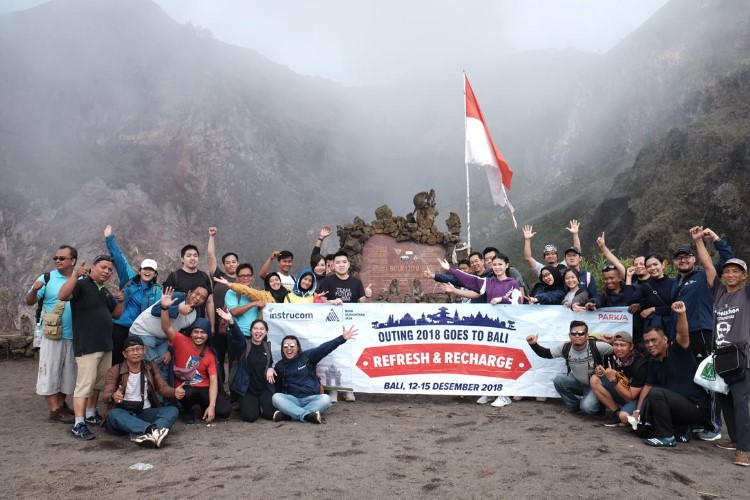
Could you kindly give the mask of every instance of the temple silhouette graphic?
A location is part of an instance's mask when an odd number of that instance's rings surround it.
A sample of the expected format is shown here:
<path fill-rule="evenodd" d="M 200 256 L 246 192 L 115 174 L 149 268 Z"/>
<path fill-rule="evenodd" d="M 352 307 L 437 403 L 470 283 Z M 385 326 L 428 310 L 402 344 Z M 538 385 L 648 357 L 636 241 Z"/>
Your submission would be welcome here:
<path fill-rule="evenodd" d="M 515 330 L 515 321 L 507 321 L 485 315 L 480 312 L 472 315 L 460 317 L 456 309 L 453 315 L 449 314 L 447 307 L 441 306 L 436 314 L 427 314 L 423 313 L 421 317 L 415 319 L 408 313 L 404 314 L 400 319 L 395 319 L 391 313 L 386 322 L 373 321 L 372 324 L 373 329 L 378 329 L 409 326 L 452 325 L 483 326 L 509 330 Z"/>

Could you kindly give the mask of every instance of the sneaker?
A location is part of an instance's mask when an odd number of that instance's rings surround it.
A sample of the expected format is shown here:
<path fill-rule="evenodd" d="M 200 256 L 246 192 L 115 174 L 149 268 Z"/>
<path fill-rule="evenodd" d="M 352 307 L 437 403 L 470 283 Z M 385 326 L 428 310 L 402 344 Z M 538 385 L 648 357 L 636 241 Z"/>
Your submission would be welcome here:
<path fill-rule="evenodd" d="M 498 396 L 491 404 L 491 406 L 496 407 L 503 407 L 511 404 L 512 402 L 510 398 L 508 397 L 502 396 Z"/>
<path fill-rule="evenodd" d="M 671 437 L 657 438 L 644 439 L 643 443 L 649 446 L 656 447 L 676 447 L 677 441 L 672 435 Z"/>
<path fill-rule="evenodd" d="M 745 467 L 750 466 L 750 457 L 748 457 L 748 452 L 736 450 L 734 455 L 734 459 L 733 463 L 736 465 Z"/>
<path fill-rule="evenodd" d="M 722 436 L 721 432 L 710 431 L 708 430 L 704 430 L 697 433 L 699 439 L 705 441 L 715 441 L 720 440 Z"/>
<path fill-rule="evenodd" d="M 323 424 L 324 422 L 323 418 L 320 413 L 321 412 L 315 411 L 317 412 L 311 412 L 304 416 L 304 420 L 307 422 L 317 424 Z"/>
<path fill-rule="evenodd" d="M 156 447 L 156 441 L 152 433 L 146 433 L 139 435 L 131 435 L 130 440 L 135 443 L 145 447 Z"/>
<path fill-rule="evenodd" d="M 536 397 L 536 401 L 539 402 L 545 402 L 547 401 L 547 397 Z"/>
<path fill-rule="evenodd" d="M 488 396 L 482 396 L 475 402 L 478 404 L 485 404 L 489 402 L 490 401 L 490 397 Z"/>
<path fill-rule="evenodd" d="M 347 402 L 354 402 L 356 401 L 355 394 L 352 392 L 354 391 L 345 391 L 344 394 L 344 400 Z"/>
<path fill-rule="evenodd" d="M 330 390 L 332 391 L 328 391 L 328 394 L 331 399 L 331 403 L 337 403 L 338 401 L 338 391 L 336 390 Z"/>
<path fill-rule="evenodd" d="M 169 428 L 155 428 L 151 434 L 153 438 L 155 446 L 159 448 L 169 432 Z"/>
<path fill-rule="evenodd" d="M 612 412 L 608 411 L 604 417 L 603 426 L 608 427 L 616 427 L 625 425 L 621 421 L 619 417 L 619 411 Z"/>
<path fill-rule="evenodd" d="M 691 427 L 688 427 L 685 431 L 684 433 L 683 433 L 677 438 L 679 442 L 685 443 L 690 442 L 690 441 L 692 437 L 692 431 Z"/>
<path fill-rule="evenodd" d="M 736 443 L 727 438 L 724 439 L 720 440 L 718 440 L 715 444 L 715 446 L 722 449 L 731 450 L 736 450 Z"/>
<path fill-rule="evenodd" d="M 84 423 L 80 423 L 74 426 L 71 430 L 73 436 L 82 440 L 91 440 L 95 439 L 95 435 L 91 432 L 85 422 Z"/>
<path fill-rule="evenodd" d="M 85 423 L 90 425 L 99 426 L 102 422 L 102 418 L 98 412 L 97 412 L 92 416 L 86 416 L 85 419 Z"/>
<path fill-rule="evenodd" d="M 512 400 L 515 402 L 521 401 L 523 400 L 523 396 L 513 396 Z"/>
<path fill-rule="evenodd" d="M 287 415 L 282 412 L 278 410 L 274 412 L 272 419 L 274 422 L 278 422 L 287 421 L 291 420 L 291 417 Z"/>
<path fill-rule="evenodd" d="M 64 408 L 60 408 L 57 410 L 50 410 L 49 421 L 53 422 L 57 422 L 61 423 L 70 424 L 74 423 L 75 417 L 66 412 Z"/>

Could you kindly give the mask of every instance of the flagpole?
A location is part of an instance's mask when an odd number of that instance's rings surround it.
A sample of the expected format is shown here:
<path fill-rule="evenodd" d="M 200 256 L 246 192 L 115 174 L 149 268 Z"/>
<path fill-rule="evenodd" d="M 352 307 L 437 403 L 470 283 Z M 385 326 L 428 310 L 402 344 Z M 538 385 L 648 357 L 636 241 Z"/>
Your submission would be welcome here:
<path fill-rule="evenodd" d="M 467 222 L 467 240 L 468 254 L 471 250 L 470 209 L 470 196 L 469 173 L 469 166 L 467 160 L 466 162 L 468 144 L 466 140 L 467 130 L 466 103 L 466 76 L 464 70 L 463 74 L 464 92 L 464 106 L 465 138 L 464 142 L 465 146 L 465 158 L 466 180 L 466 200 Z"/>

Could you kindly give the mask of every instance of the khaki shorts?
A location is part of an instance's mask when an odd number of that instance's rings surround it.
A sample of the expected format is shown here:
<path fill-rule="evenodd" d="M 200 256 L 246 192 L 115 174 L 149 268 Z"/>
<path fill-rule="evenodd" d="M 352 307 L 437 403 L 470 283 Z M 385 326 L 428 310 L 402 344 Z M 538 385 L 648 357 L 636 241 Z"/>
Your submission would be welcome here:
<path fill-rule="evenodd" d="M 50 340 L 43 336 L 40 342 L 39 361 L 39 368 L 36 389 L 36 393 L 41 396 L 49 396 L 61 393 L 68 395 L 73 393 L 76 382 L 76 362 L 73 352 L 72 340 Z"/>
<path fill-rule="evenodd" d="M 80 356 L 75 358 L 77 365 L 77 375 L 74 393 L 74 397 L 79 398 L 87 398 L 91 396 L 94 390 L 103 390 L 106 374 L 112 363 L 112 355 L 110 350 L 106 352 L 98 352 Z"/>

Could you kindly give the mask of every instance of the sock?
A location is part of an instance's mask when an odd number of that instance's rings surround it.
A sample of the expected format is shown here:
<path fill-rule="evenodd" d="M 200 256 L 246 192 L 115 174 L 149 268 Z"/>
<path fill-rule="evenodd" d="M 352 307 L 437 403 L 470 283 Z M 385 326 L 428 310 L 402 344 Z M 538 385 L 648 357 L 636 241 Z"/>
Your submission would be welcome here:
<path fill-rule="evenodd" d="M 75 417 L 75 421 L 74 425 L 83 424 L 85 423 L 84 418 L 85 417 Z"/>
<path fill-rule="evenodd" d="M 96 408 L 86 408 L 85 412 L 85 416 L 88 417 L 92 417 L 96 416 L 96 412 L 97 414 Z"/>

